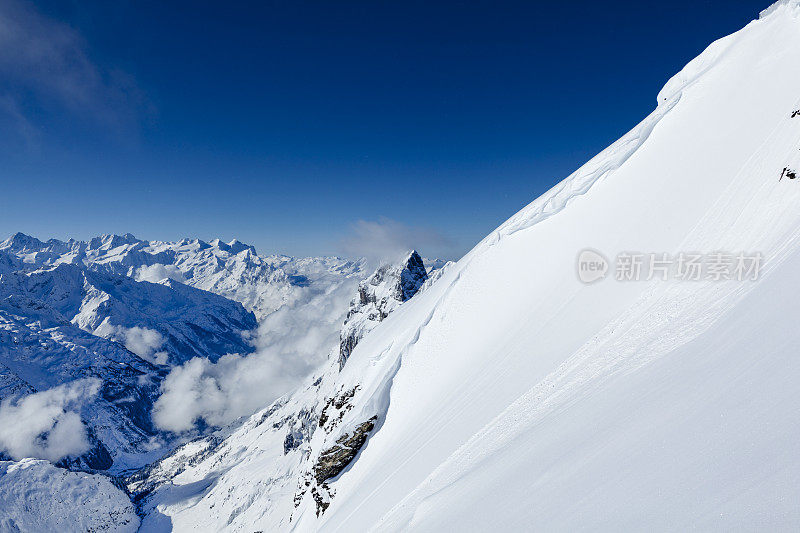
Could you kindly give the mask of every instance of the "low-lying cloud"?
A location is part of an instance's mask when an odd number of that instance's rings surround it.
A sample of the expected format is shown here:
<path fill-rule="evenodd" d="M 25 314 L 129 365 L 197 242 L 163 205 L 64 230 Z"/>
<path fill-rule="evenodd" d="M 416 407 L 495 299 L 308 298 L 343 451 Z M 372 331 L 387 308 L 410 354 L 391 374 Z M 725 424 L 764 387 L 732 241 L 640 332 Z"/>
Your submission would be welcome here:
<path fill-rule="evenodd" d="M 143 327 L 136 326 L 129 328 L 110 324 L 107 319 L 100 326 L 95 329 L 94 334 L 124 344 L 127 349 L 141 358 L 153 364 L 163 365 L 167 363 L 168 359 L 168 352 L 159 350 L 165 344 L 165 339 L 158 331 Z"/>
<path fill-rule="evenodd" d="M 449 256 L 453 246 L 452 242 L 445 236 L 438 231 L 428 228 L 410 226 L 397 221 L 385 218 L 374 221 L 359 220 L 352 224 L 350 233 L 342 242 L 342 250 L 347 255 L 367 258 L 373 266 L 383 262 L 393 263 L 400 260 L 401 256 L 412 249 L 416 249 L 421 253 L 428 256 Z"/>
<path fill-rule="evenodd" d="M 174 265 L 166 265 L 157 263 L 149 266 L 143 266 L 136 272 L 135 279 L 138 281 L 145 281 L 153 283 L 158 283 L 166 279 L 171 279 L 185 284 L 186 280 L 180 269 Z"/>
<path fill-rule="evenodd" d="M 354 296 L 359 279 L 353 278 L 339 281 L 335 286 L 317 290 L 314 285 L 304 289 L 303 297 L 278 309 L 265 318 L 253 340 L 257 352 L 246 356 L 233 354 L 224 356 L 214 363 L 202 358 L 195 358 L 172 370 L 162 384 L 162 393 L 155 405 L 153 419 L 158 427 L 175 432 L 191 430 L 200 418 L 210 425 L 221 426 L 253 413 L 298 386 L 300 382 L 321 365 L 338 345 L 338 334 L 350 300 Z"/>
<path fill-rule="evenodd" d="M 68 456 L 78 456 L 89 450 L 90 445 L 85 427 L 78 412 L 82 405 L 97 395 L 101 385 L 100 379 L 87 378 L 15 399 L 8 399 L 0 403 L 0 449 L 16 460 L 28 457 L 44 459 L 54 462 Z"/>
<path fill-rule="evenodd" d="M 165 340 L 162 335 L 157 331 L 142 327 L 132 327 L 134 328 L 123 329 L 124 343 L 127 349 L 140 357 L 153 363 L 161 365 L 166 364 L 168 357 L 167 352 L 158 350 L 163 346 Z"/>

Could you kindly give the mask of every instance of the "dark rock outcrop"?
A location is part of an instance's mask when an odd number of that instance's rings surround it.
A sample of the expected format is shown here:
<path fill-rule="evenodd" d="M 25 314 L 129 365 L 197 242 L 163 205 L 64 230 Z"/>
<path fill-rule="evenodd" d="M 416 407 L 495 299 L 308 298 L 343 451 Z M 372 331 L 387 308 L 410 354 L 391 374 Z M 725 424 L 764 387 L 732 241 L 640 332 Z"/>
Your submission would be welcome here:
<path fill-rule="evenodd" d="M 339 366 L 343 368 L 352 351 L 363 336 L 383 320 L 400 304 L 408 300 L 416 294 L 429 277 L 422 259 L 416 251 L 412 251 L 400 264 L 395 265 L 383 264 L 368 278 L 359 284 L 357 297 L 352 301 L 340 335 Z"/>
<path fill-rule="evenodd" d="M 352 432 L 344 435 L 337 439 L 336 444 L 321 453 L 313 468 L 314 477 L 320 485 L 327 480 L 333 478 L 343 471 L 354 458 L 366 442 L 370 432 L 374 429 L 377 416 L 373 417 L 357 426 Z"/>

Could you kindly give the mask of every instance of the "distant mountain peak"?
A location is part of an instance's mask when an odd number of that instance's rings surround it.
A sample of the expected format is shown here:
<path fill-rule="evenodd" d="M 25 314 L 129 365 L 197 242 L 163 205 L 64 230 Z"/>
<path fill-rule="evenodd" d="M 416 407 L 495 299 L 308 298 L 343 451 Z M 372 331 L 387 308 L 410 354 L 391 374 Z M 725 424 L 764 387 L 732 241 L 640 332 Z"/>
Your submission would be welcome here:
<path fill-rule="evenodd" d="M 36 238 L 21 232 L 17 232 L 12 236 L 4 241 L 0 245 L 0 249 L 11 249 L 17 251 L 24 251 L 30 249 L 36 249 L 45 247 L 45 243 Z"/>

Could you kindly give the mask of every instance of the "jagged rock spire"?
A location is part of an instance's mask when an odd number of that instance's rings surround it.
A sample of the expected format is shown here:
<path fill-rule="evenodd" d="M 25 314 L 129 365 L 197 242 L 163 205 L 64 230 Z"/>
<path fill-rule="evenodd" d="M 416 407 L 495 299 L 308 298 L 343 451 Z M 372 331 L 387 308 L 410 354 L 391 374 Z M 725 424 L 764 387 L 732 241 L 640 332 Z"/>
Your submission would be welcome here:
<path fill-rule="evenodd" d="M 416 250 L 412 250 L 403 261 L 395 265 L 383 264 L 368 278 L 359 284 L 357 297 L 352 300 L 347 316 L 340 334 L 339 364 L 341 369 L 360 339 L 393 311 L 399 304 L 408 300 L 416 294 L 428 278 L 428 276 L 423 260 Z"/>

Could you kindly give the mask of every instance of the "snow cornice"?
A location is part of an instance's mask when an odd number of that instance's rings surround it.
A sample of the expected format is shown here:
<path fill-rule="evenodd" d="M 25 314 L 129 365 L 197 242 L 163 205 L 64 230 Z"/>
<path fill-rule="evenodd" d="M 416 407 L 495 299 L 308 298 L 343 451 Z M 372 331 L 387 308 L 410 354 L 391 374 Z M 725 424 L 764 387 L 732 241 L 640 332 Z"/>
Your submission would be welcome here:
<path fill-rule="evenodd" d="M 764 10 L 759 13 L 759 19 L 763 19 L 771 15 L 775 12 L 782 8 L 786 7 L 791 8 L 796 8 L 800 7 L 800 0 L 779 0 L 774 3 Z"/>

